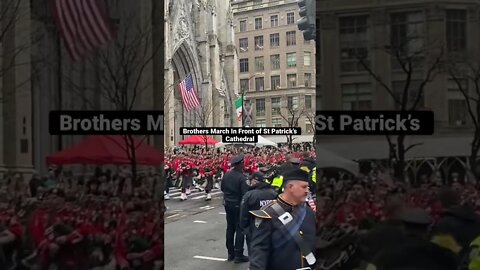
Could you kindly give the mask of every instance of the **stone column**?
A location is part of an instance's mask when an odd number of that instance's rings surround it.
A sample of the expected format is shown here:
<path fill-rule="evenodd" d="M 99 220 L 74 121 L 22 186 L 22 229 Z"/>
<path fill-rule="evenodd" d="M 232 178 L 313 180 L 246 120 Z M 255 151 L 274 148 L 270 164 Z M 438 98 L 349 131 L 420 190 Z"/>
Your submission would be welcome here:
<path fill-rule="evenodd" d="M 31 59 L 30 34 L 31 34 L 30 15 L 30 1 L 22 1 L 18 9 L 22 14 L 15 22 L 7 32 L 4 45 L 3 57 L 4 63 L 14 63 L 3 75 L 2 103 L 3 107 L 3 145 L 3 153 L 4 161 L 6 168 L 29 174 L 33 172 L 32 155 L 32 115 L 31 111 L 32 107 L 31 92 L 31 66 L 23 63 L 30 63 Z"/>

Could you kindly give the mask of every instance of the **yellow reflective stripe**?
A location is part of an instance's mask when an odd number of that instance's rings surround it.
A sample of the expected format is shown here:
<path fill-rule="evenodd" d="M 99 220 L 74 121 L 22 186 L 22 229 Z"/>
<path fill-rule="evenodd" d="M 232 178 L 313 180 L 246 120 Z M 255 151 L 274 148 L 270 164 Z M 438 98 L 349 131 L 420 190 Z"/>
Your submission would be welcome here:
<path fill-rule="evenodd" d="M 279 177 L 275 177 L 273 180 L 271 185 L 279 188 L 282 186 L 283 182 L 283 176 L 277 176 Z"/>
<path fill-rule="evenodd" d="M 456 254 L 458 254 L 462 248 L 457 242 L 451 235 L 437 235 L 432 238 L 431 242 L 436 244 L 439 246 L 450 250 Z"/>
<path fill-rule="evenodd" d="M 257 210 L 253 211 L 249 211 L 250 213 L 259 218 L 271 218 L 271 217 L 268 213 L 263 210 Z"/>
<path fill-rule="evenodd" d="M 471 247 L 475 246 L 480 247 L 480 236 L 478 237 L 471 242 L 470 247 Z"/>
<path fill-rule="evenodd" d="M 301 169 L 307 172 L 308 173 L 310 173 L 310 171 L 308 167 L 307 166 L 303 166 L 299 169 Z"/>
<path fill-rule="evenodd" d="M 480 237 L 478 237 L 472 241 L 470 245 L 472 248 L 469 255 L 470 260 L 468 268 L 470 270 L 480 270 L 480 254 L 479 250 L 480 246 Z"/>
<path fill-rule="evenodd" d="M 376 266 L 372 264 L 369 263 L 366 268 L 365 270 L 377 270 Z"/>

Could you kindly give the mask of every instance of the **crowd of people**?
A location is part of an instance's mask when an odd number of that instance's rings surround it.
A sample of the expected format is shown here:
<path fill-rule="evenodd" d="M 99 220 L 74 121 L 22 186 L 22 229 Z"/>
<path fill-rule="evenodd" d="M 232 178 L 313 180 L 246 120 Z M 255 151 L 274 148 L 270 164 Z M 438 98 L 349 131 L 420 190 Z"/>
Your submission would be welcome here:
<path fill-rule="evenodd" d="M 153 173 L 140 173 L 133 181 L 132 174 L 127 170 L 122 170 L 116 173 L 98 168 L 92 176 L 74 176 L 71 172 L 53 167 L 45 177 L 35 175 L 27 183 L 19 174 L 7 178 L 0 191 L 0 269 L 38 269 L 42 270 L 55 269 L 83 270 L 136 269 L 162 269 L 163 261 L 163 203 L 155 198 L 153 192 L 160 179 L 160 175 Z"/>
<path fill-rule="evenodd" d="M 288 158 L 295 158 L 302 159 L 305 157 L 315 157 L 315 151 L 311 144 L 307 143 L 297 144 L 293 150 L 286 147 L 277 148 L 267 147 L 233 147 L 229 149 L 207 148 L 203 146 L 199 146 L 188 148 L 175 148 L 166 150 L 165 163 L 166 181 L 165 199 L 169 200 L 169 189 L 174 186 L 181 187 L 181 200 L 186 200 L 194 187 L 205 191 L 207 195 L 205 199 L 210 200 L 211 198 L 210 193 L 213 188 L 218 187 L 223 175 L 230 169 L 230 159 L 234 156 L 240 154 L 244 155 L 244 172 L 249 175 L 257 171 L 261 170 L 267 173 L 275 171 L 275 167 L 288 162 Z"/>
<path fill-rule="evenodd" d="M 478 248 L 478 240 L 480 236 L 480 186 L 476 182 L 460 179 L 457 174 L 447 180 L 441 178 L 439 173 L 432 173 L 431 177 L 422 177 L 421 181 L 410 183 L 393 179 L 388 170 L 373 170 L 370 174 L 348 179 L 330 178 L 322 177 L 318 184 L 317 199 L 317 236 L 319 240 L 317 244 L 317 255 L 320 259 L 316 268 L 333 270 L 372 269 L 382 270 L 397 269 L 414 269 L 425 270 L 429 269 L 478 270 L 480 259 L 472 250 Z"/>

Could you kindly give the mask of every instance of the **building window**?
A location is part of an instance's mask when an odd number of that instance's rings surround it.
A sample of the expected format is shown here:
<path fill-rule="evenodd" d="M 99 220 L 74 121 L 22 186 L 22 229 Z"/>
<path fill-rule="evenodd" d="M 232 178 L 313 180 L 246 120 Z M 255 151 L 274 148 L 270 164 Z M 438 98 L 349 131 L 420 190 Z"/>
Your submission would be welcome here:
<path fill-rule="evenodd" d="M 287 53 L 287 67 L 296 67 L 296 53 Z"/>
<path fill-rule="evenodd" d="M 280 55 L 278 54 L 274 55 L 271 55 L 270 58 L 271 66 L 271 70 L 276 70 L 280 69 Z"/>
<path fill-rule="evenodd" d="M 362 83 L 358 84 L 342 84 L 342 94 L 343 110 L 371 110 L 372 106 L 372 102 L 371 85 L 368 83 Z"/>
<path fill-rule="evenodd" d="M 296 87 L 296 81 L 297 77 L 296 74 L 287 74 L 287 87 L 292 88 Z"/>
<path fill-rule="evenodd" d="M 259 116 L 264 116 L 265 114 L 265 99 L 257 99 L 255 103 L 256 109 L 256 115 Z"/>
<path fill-rule="evenodd" d="M 264 78 L 262 77 L 257 77 L 259 78 L 255 78 L 255 87 L 256 91 L 263 91 L 264 89 Z"/>
<path fill-rule="evenodd" d="M 240 22 L 239 29 L 240 27 L 240 32 L 246 32 L 247 30 L 247 21 L 245 20 L 241 20 Z"/>
<path fill-rule="evenodd" d="M 255 30 L 258 30 L 263 28 L 262 25 L 262 18 L 255 18 Z"/>
<path fill-rule="evenodd" d="M 294 12 L 290 12 L 288 13 L 287 14 L 287 24 L 293 24 L 295 23 L 295 19 Z"/>
<path fill-rule="evenodd" d="M 305 108 L 307 109 L 311 109 L 312 107 L 312 96 L 310 95 L 305 95 Z"/>
<path fill-rule="evenodd" d="M 465 126 L 467 123 L 467 106 L 466 101 L 465 99 L 461 99 L 449 98 L 448 101 L 448 109 L 449 125 L 452 126 Z"/>
<path fill-rule="evenodd" d="M 240 79 L 240 90 L 242 93 L 245 92 L 249 91 L 249 81 L 251 80 L 247 79 Z"/>
<path fill-rule="evenodd" d="M 392 59 L 392 69 L 398 69 L 402 68 L 399 60 L 404 61 L 403 59 L 407 58 L 411 60 L 407 60 L 417 67 L 422 64 L 423 61 L 425 16 L 423 12 L 405 12 L 401 13 L 395 13 L 391 14 L 391 45 L 393 50 Z"/>
<path fill-rule="evenodd" d="M 261 72 L 264 71 L 264 58 L 262 57 L 256 57 L 255 60 L 255 64 L 256 70 L 257 72 Z"/>
<path fill-rule="evenodd" d="M 275 127 L 282 127 L 282 119 L 280 118 L 272 118 L 272 126 Z"/>
<path fill-rule="evenodd" d="M 255 46 L 255 50 L 263 50 L 263 44 L 264 46 L 263 40 L 263 36 L 257 36 L 255 37 L 254 38 Z"/>
<path fill-rule="evenodd" d="M 240 72 L 245 73 L 245 72 L 249 72 L 249 63 L 248 58 L 242 58 L 244 59 L 240 59 L 239 64 L 240 62 Z"/>
<path fill-rule="evenodd" d="M 272 114 L 273 115 L 279 115 L 281 111 L 281 98 L 279 97 L 273 97 L 275 98 L 271 98 Z"/>
<path fill-rule="evenodd" d="M 309 87 L 313 84 L 311 84 L 312 74 L 310 73 L 304 73 L 304 85 L 305 87 Z"/>
<path fill-rule="evenodd" d="M 270 47 L 278 47 L 280 44 L 280 38 L 279 33 L 273 33 L 275 34 L 270 34 Z"/>
<path fill-rule="evenodd" d="M 242 38 L 238 40 L 240 41 L 239 42 L 240 52 L 244 52 L 248 51 L 248 38 Z"/>
<path fill-rule="evenodd" d="M 458 84 L 455 80 L 449 79 L 447 87 L 448 109 L 448 120 L 450 126 L 464 126 L 467 124 L 467 120 L 468 112 L 466 100 L 459 88 Z M 468 91 L 468 84 L 466 80 L 460 80 L 462 90 Z"/>
<path fill-rule="evenodd" d="M 289 31 L 287 32 L 286 33 L 286 37 L 287 41 L 286 42 L 287 46 L 295 46 L 296 44 L 296 31 Z"/>
<path fill-rule="evenodd" d="M 266 127 L 266 120 L 264 119 L 256 119 L 255 123 L 256 127 Z"/>
<path fill-rule="evenodd" d="M 271 18 L 271 27 L 277 27 L 278 25 L 278 15 L 272 15 Z"/>
<path fill-rule="evenodd" d="M 280 76 L 278 75 L 274 75 L 276 76 L 271 76 L 271 89 L 274 90 L 278 89 L 280 86 Z"/>
<path fill-rule="evenodd" d="M 313 126 L 311 121 L 309 120 L 311 119 L 306 119 L 305 122 L 305 129 L 307 134 L 312 134 L 313 132 Z"/>
<path fill-rule="evenodd" d="M 413 80 L 411 80 L 409 85 L 408 94 L 407 109 L 411 109 L 414 105 L 417 97 L 418 92 L 421 86 L 421 81 Z M 403 81 L 395 81 L 393 82 L 392 83 L 393 93 L 398 101 L 400 101 L 401 103 L 396 102 L 395 103 L 395 109 L 400 109 L 403 102 L 402 100 L 403 96 L 403 94 L 405 91 L 405 82 Z M 421 96 L 418 102 L 415 106 L 415 110 L 423 107 L 424 106 L 424 102 L 423 93 L 421 93 Z"/>
<path fill-rule="evenodd" d="M 304 66 L 310 66 L 311 64 L 311 52 L 304 52 Z"/>
<path fill-rule="evenodd" d="M 297 110 L 298 108 L 298 97 L 296 96 L 289 96 L 287 100 L 288 101 L 287 104 L 287 108 L 290 110 Z"/>
<path fill-rule="evenodd" d="M 340 18 L 340 30 L 341 72 L 352 72 L 364 70 L 363 66 L 358 62 L 361 57 L 367 65 L 369 65 L 368 54 L 368 35 L 367 16 L 356 16 L 354 17 L 348 17 Z"/>
<path fill-rule="evenodd" d="M 447 18 L 446 22 L 447 48 L 448 52 L 462 52 L 466 50 L 467 38 L 466 39 L 467 16 L 465 10 L 447 10 L 446 14 Z"/>

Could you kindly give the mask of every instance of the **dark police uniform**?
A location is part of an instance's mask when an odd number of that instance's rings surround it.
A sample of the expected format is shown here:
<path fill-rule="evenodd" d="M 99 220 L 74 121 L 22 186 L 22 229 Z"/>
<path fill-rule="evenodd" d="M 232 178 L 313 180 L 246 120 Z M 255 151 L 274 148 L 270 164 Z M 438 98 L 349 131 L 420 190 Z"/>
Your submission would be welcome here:
<path fill-rule="evenodd" d="M 316 217 L 314 211 L 304 203 L 295 206 L 285 201 L 280 194 L 277 200 L 258 210 L 249 212 L 255 217 L 254 228 L 251 241 L 250 249 L 250 270 L 285 270 L 308 269 L 315 269 L 315 264 L 316 260 L 314 255 L 316 239 Z M 284 173 L 284 181 L 297 180 L 308 182 L 308 173 L 300 169 L 296 169 Z"/>
<path fill-rule="evenodd" d="M 250 186 L 250 190 L 244 195 L 241 205 L 240 219 L 242 231 L 246 234 L 247 246 L 249 246 L 251 241 L 251 237 L 254 227 L 254 217 L 248 212 L 258 210 L 267 205 L 271 203 L 277 197 L 277 193 L 274 190 L 269 184 L 265 182 L 264 174 L 260 172 L 255 172 L 250 178 L 259 181 L 257 184 Z"/>
<path fill-rule="evenodd" d="M 242 171 L 234 168 L 225 174 L 221 183 L 221 189 L 224 195 L 224 205 L 226 213 L 227 224 L 226 235 L 226 245 L 228 252 L 228 259 L 231 260 L 236 259 L 236 262 L 247 261 L 243 255 L 244 242 L 245 237 L 240 227 L 240 207 L 243 196 L 248 190 L 248 185 L 246 181 L 246 178 Z M 243 163 L 243 156 L 234 156 L 231 161 L 231 166 L 239 165 Z"/>
<path fill-rule="evenodd" d="M 306 168 L 306 169 L 309 173 L 310 177 L 309 182 L 310 186 L 309 187 L 312 194 L 316 193 L 317 188 L 316 187 L 316 172 L 315 165 L 316 167 L 315 160 L 314 160 L 310 158 L 305 158 L 302 162 L 300 166 L 302 167 L 300 168 Z"/>

